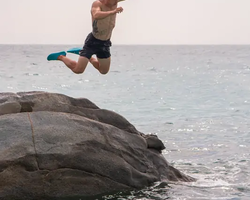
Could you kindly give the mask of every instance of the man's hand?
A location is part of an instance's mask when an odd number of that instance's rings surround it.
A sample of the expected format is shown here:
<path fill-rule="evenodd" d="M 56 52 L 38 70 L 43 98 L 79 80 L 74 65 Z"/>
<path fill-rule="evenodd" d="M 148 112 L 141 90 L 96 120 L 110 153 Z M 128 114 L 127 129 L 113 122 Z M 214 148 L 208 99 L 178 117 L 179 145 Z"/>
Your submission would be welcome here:
<path fill-rule="evenodd" d="M 121 7 L 119 7 L 114 10 L 113 11 L 114 14 L 123 12 L 123 8 Z"/>

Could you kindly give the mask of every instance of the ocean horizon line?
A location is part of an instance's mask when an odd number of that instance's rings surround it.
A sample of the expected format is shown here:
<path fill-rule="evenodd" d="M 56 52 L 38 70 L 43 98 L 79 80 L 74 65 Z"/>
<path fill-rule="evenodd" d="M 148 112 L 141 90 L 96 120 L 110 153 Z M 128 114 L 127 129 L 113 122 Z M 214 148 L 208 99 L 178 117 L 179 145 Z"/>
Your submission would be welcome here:
<path fill-rule="evenodd" d="M 250 46 L 250 44 L 209 44 L 203 43 L 205 44 L 112 44 L 112 46 Z M 33 43 L 0 43 L 1 46 L 26 46 L 24 45 L 31 46 L 61 46 L 70 45 L 79 46 L 83 46 L 83 44 L 77 44 L 71 43 L 73 44 L 67 43 L 63 44 L 49 44 L 43 43 L 45 44 Z"/>

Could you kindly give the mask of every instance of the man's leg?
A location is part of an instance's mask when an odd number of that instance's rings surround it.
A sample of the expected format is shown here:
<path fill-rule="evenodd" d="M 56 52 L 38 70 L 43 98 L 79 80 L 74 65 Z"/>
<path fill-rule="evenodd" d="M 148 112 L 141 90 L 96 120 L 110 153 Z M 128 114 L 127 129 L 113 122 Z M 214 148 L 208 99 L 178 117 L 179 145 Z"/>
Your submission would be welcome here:
<path fill-rule="evenodd" d="M 90 63 L 102 74 L 107 74 L 110 68 L 111 58 L 112 57 L 106 58 L 101 58 L 103 59 L 99 58 L 96 59 L 92 57 L 90 59 Z"/>
<path fill-rule="evenodd" d="M 99 72 L 100 66 L 99 61 L 92 56 L 89 60 L 89 61 Z"/>
<path fill-rule="evenodd" d="M 62 61 L 65 65 L 75 73 L 78 74 L 80 74 L 84 72 L 86 68 L 89 61 L 89 59 L 85 57 L 81 56 L 79 56 L 78 62 L 75 61 L 65 56 L 61 55 L 58 58 L 58 60 Z"/>

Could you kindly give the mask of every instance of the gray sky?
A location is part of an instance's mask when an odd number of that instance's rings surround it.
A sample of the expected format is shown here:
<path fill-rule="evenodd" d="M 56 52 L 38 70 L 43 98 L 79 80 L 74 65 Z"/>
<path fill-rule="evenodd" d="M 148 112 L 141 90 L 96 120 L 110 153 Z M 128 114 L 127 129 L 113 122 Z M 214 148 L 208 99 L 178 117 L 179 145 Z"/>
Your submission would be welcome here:
<path fill-rule="evenodd" d="M 113 33 L 112 40 L 113 44 L 250 44 L 250 0 L 127 0 L 119 4 L 124 8 L 124 12 L 117 16 L 117 23 Z M 82 44 L 86 36 L 91 30 L 91 23 L 90 10 L 93 0 L 4 0 L 0 0 L 0 44 Z"/>

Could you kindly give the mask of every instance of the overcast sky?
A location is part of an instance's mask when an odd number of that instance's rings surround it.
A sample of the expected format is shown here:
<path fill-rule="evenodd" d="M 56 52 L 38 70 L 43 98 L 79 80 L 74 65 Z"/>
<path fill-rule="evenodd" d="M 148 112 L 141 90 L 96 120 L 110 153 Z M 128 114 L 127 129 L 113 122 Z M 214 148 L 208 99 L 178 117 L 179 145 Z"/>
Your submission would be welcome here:
<path fill-rule="evenodd" d="M 118 15 L 116 26 L 113 33 L 112 40 L 113 44 L 250 44 L 250 0 L 127 0 L 119 4 L 124 8 L 124 12 Z M 90 10 L 93 0 L 7 0 L 0 0 L 0 44 L 82 44 L 86 36 L 91 30 L 91 21 Z"/>

